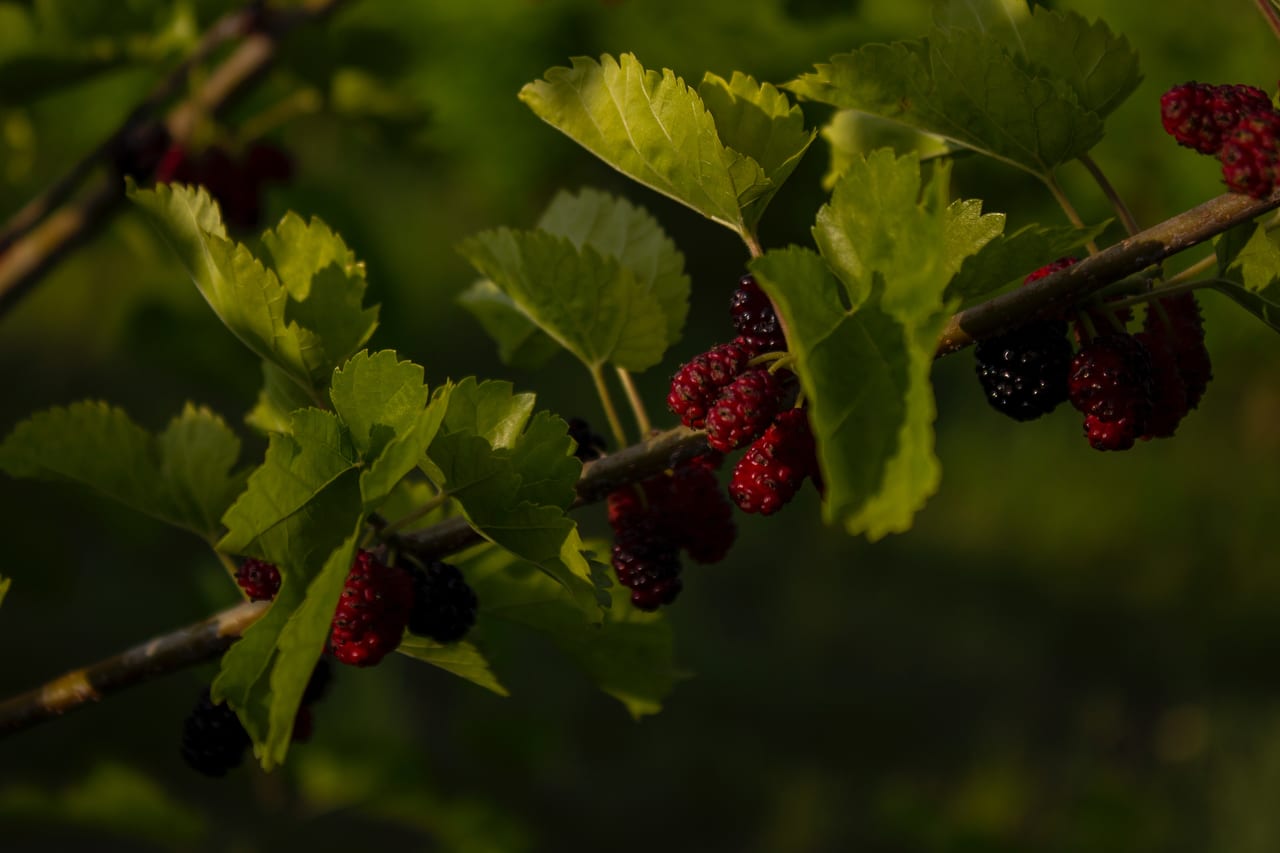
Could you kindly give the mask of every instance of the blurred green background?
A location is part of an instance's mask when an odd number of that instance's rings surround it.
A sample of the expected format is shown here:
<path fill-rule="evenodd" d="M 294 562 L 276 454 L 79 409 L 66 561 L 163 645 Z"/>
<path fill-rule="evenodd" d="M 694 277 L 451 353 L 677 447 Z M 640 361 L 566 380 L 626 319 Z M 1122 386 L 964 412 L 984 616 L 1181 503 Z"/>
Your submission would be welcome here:
<path fill-rule="evenodd" d="M 598 850 L 883 851 L 1269 851 L 1280 849 L 1280 566 L 1273 540 L 1280 487 L 1280 345 L 1256 322 L 1211 293 L 1202 299 L 1217 379 L 1174 439 L 1111 455 L 1090 450 L 1073 411 L 1018 425 L 985 407 L 967 351 L 936 365 L 943 486 L 908 534 L 871 545 L 823 527 L 811 489 L 779 517 L 738 519 L 741 540 L 723 565 L 688 568 L 684 595 L 670 611 L 685 680 L 660 715 L 637 724 L 547 645 L 529 643 L 499 662 L 514 696 L 506 700 L 396 655 L 372 671 L 343 670 L 317 714 L 315 739 L 272 776 L 247 766 L 221 782 L 194 775 L 177 757 L 179 725 L 214 665 L 170 676 L 0 742 L 0 846 L 7 850 L 268 850 L 384 845 L 436 851 Z M 585 374 L 563 355 L 536 375 L 503 366 L 477 324 L 453 301 L 474 277 L 453 248 L 468 233 L 502 224 L 528 228 L 557 189 L 597 185 L 651 209 L 685 252 L 695 299 L 685 340 L 639 382 L 660 424 L 666 380 L 679 362 L 729 335 L 726 303 L 747 258 L 732 234 L 619 177 L 538 120 L 514 97 L 520 86 L 573 55 L 634 51 L 647 67 L 671 67 L 688 80 L 740 70 L 781 83 L 842 49 L 926 32 L 930 5 L 922 0 L 741 0 L 737 2 L 537 0 L 359 0 L 326 26 L 296 34 L 280 67 L 227 118 L 261 128 L 296 157 L 296 179 L 267 193 L 268 221 L 291 209 L 327 220 L 365 260 L 383 324 L 372 342 L 425 365 L 429 383 L 471 375 L 510 379 L 555 412 L 603 421 Z M 91 397 L 117 402 L 155 429 L 190 399 L 213 406 L 238 425 L 261 381 L 257 361 L 226 332 L 139 217 L 127 209 L 0 321 L 0 432 L 39 408 Z M 0 614 L 0 695 L 9 695 L 236 602 L 237 594 L 200 542 L 78 490 L 0 478 L 4 541 L 0 572 L 14 581 Z M 31 1 L 0 3 L 0 59 L 30 46 L 100 59 L 101 68 L 49 86 L 51 68 L 0 63 L 0 219 L 9 215 L 111 129 L 207 22 L 230 6 L 225 0 Z M 1250 0 L 1172 0 L 1159 6 L 1114 0 L 1054 4 L 1105 20 L 1139 50 L 1145 79 L 1094 154 L 1146 225 L 1222 192 L 1215 162 L 1176 146 L 1159 128 L 1158 95 L 1186 79 L 1274 86 L 1280 48 Z M 1062 219 L 1039 184 L 999 166 L 965 157 L 955 165 L 955 192 L 1010 214 L 1011 225 Z M 807 241 L 828 153 L 820 139 L 763 220 L 765 246 Z M 1111 214 L 1082 169 L 1066 168 L 1061 178 L 1088 222 Z M 582 514 L 589 531 L 602 532 L 599 509 Z M 245 430 L 247 460 L 264 446 Z M 330 96 L 319 110 L 300 90 Z M 830 117 L 806 104 L 810 125 Z"/>

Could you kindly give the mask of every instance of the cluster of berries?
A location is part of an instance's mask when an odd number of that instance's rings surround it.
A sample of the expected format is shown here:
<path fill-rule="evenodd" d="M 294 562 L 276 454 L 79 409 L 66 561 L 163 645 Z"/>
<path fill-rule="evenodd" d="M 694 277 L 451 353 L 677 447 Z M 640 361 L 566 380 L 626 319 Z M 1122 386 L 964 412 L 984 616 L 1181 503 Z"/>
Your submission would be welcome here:
<path fill-rule="evenodd" d="M 181 757 L 192 769 L 211 777 L 220 777 L 241 764 L 251 743 L 250 737 L 234 712 L 224 704 L 214 704 L 207 687 L 202 692 L 193 709 L 183 721 L 180 748 Z M 292 741 L 305 744 L 310 738 L 314 729 L 312 706 L 326 694 L 332 678 L 332 669 L 327 660 L 322 658 L 314 669 L 303 694 L 302 701 L 294 722 Z"/>
<path fill-rule="evenodd" d="M 1084 430 L 1091 446 L 1100 450 L 1127 450 L 1138 440 L 1172 436 L 1183 417 L 1198 405 L 1212 375 L 1198 303 L 1189 291 L 1156 299 L 1148 305 L 1143 331 L 1131 336 L 1124 327 L 1131 317 L 1127 309 L 1107 315 L 1105 307 L 1086 310 L 1092 326 L 1105 331 L 1095 333 L 1078 321 L 1075 334 L 1081 348 L 1073 354 L 1064 319 L 1037 320 L 1009 332 L 980 342 L 975 349 L 978 376 L 991 406 L 1020 421 L 1036 419 L 1066 401 L 1085 415 Z M 1075 259 L 1061 259 L 1027 277 L 1025 284 L 1069 266 Z"/>
<path fill-rule="evenodd" d="M 720 453 L 711 452 L 683 462 L 671 469 L 634 485 L 619 488 L 608 496 L 608 518 L 614 534 L 612 564 L 620 584 L 630 589 L 632 605 L 642 610 L 651 611 L 674 600 L 682 589 L 680 549 L 699 564 L 710 564 L 723 560 L 737 535 L 731 508 L 721 490 L 715 473 L 724 460 Z"/>
<path fill-rule="evenodd" d="M 730 311 L 737 337 L 691 359 L 675 373 L 667 400 L 669 408 L 688 427 L 706 429 L 708 444 L 716 451 L 727 452 L 750 445 L 747 452 L 734 467 L 728 494 L 743 511 L 769 515 L 793 498 L 805 479 L 818 473 L 814 442 L 804 409 L 786 410 L 785 403 L 795 385 L 793 373 L 752 365 L 757 356 L 785 351 L 787 344 L 773 306 L 750 275 L 744 276 L 731 300 Z"/>
<path fill-rule="evenodd" d="M 386 565 L 371 552 L 360 550 L 354 559 L 332 621 L 328 649 L 335 659 L 349 665 L 363 667 L 375 665 L 398 646 L 405 630 L 446 644 L 461 639 L 476 621 L 477 597 L 455 565 L 437 561 L 411 569 Z M 272 600 L 280 587 L 280 573 L 274 564 L 247 557 L 236 572 L 236 580 L 251 600 Z"/>
<path fill-rule="evenodd" d="M 1269 195 L 1276 185 L 1280 160 L 1280 115 L 1265 92 L 1255 87 L 1244 85 L 1215 85 L 1190 82 L 1170 88 L 1161 98 L 1161 116 L 1164 129 L 1182 145 L 1221 160 L 1224 181 L 1231 190 L 1260 198 Z"/>
<path fill-rule="evenodd" d="M 160 182 L 177 182 L 203 185 L 219 204 L 225 223 L 234 230 L 252 230 L 260 225 L 262 188 L 268 183 L 285 183 L 293 176 L 293 159 L 280 148 L 267 142 L 259 141 L 247 146 L 239 159 L 234 159 L 223 147 L 211 146 L 196 154 L 179 144 L 171 144 L 164 152 L 155 168 L 155 181 Z"/>
<path fill-rule="evenodd" d="M 650 611 L 673 601 L 682 588 L 680 550 L 698 563 L 709 564 L 724 559 L 736 536 L 731 506 L 715 475 L 728 452 L 751 445 L 734 469 L 728 494 L 742 510 L 770 515 L 793 497 L 807 476 L 817 476 L 815 445 L 804 410 L 784 406 L 796 383 L 791 373 L 752 364 L 756 356 L 785 353 L 786 340 L 772 304 L 750 275 L 742 277 L 729 305 L 737 338 L 700 354 L 681 366 L 673 378 L 667 404 L 687 427 L 705 429 L 711 450 L 638 484 L 621 488 L 608 495 L 608 517 L 615 537 L 611 561 L 620 584 L 630 589 L 633 606 Z"/>

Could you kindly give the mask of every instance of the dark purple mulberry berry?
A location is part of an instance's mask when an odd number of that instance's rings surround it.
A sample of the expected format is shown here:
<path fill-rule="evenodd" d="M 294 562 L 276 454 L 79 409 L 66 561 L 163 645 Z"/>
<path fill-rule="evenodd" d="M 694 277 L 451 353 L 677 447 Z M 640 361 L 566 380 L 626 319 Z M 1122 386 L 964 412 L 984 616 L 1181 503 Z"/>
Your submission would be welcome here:
<path fill-rule="evenodd" d="M 475 623 L 478 602 L 476 594 L 466 582 L 460 570 L 453 564 L 433 560 L 421 570 L 413 571 L 413 605 L 407 627 L 412 633 L 430 638 L 442 643 L 450 643 L 461 639 Z"/>
<path fill-rule="evenodd" d="M 1084 346 L 1073 359 L 1068 380 L 1069 397 L 1074 407 L 1086 415 L 1086 429 L 1091 445 L 1100 450 L 1128 449 L 1136 438 L 1145 434 L 1152 407 L 1151 365 L 1147 350 L 1130 335 L 1106 335 L 1094 339 Z"/>
<path fill-rule="evenodd" d="M 1066 336 L 1066 322 L 1061 320 L 1045 320 L 1028 324 L 996 337 L 980 341 L 975 348 L 977 374 L 990 405 L 998 411 L 1019 421 L 1032 420 L 1050 412 L 1067 398 L 1067 377 L 1073 350 Z"/>
<path fill-rule="evenodd" d="M 734 327 L 739 336 L 737 340 L 751 349 L 753 355 L 773 351 L 787 350 L 786 340 L 773 305 L 768 296 L 760 289 L 753 276 L 748 274 L 742 277 L 731 299 L 730 312 Z"/>
<path fill-rule="evenodd" d="M 234 712 L 224 704 L 213 704 L 207 687 L 202 693 L 194 708 L 183 721 L 180 751 L 184 760 L 190 767 L 207 776 L 220 777 L 241 764 L 251 740 Z"/>

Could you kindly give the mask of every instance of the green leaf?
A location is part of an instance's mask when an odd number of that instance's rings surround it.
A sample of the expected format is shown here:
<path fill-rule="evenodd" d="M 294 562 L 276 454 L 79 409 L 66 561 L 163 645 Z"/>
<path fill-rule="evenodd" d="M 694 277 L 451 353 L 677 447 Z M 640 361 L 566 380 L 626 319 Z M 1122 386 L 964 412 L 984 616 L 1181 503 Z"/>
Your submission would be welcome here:
<path fill-rule="evenodd" d="M 927 39 L 889 45 L 875 44 L 835 57 L 785 86 L 799 97 L 896 120 L 1043 177 L 1056 167 L 1086 152 L 1103 136 L 1101 119 L 1080 104 L 1074 91 L 1065 81 L 1040 78 L 992 34 L 951 28 L 934 30 Z"/>
<path fill-rule="evenodd" d="M 153 190 L 141 190 L 129 182 L 129 194 L 177 254 L 203 296 L 224 323 L 252 351 L 275 364 L 317 399 L 334 369 L 361 346 L 376 326 L 376 309 L 359 310 L 365 287 L 363 270 L 340 239 L 315 219 L 309 226 L 292 214 L 283 219 L 279 231 L 264 234 L 264 245 L 277 269 L 268 268 L 243 245 L 229 241 L 217 207 L 204 190 L 160 184 Z"/>
<path fill-rule="evenodd" d="M 550 412 L 539 412 L 517 440 L 512 451 L 512 460 L 516 473 L 520 475 L 521 483 L 516 497 L 536 504 L 551 505 L 567 510 L 576 498 L 576 484 L 581 474 L 582 464 L 574 455 L 575 443 L 568 433 L 568 423 Z"/>
<path fill-rule="evenodd" d="M 533 412 L 537 397 L 531 393 L 516 394 L 510 382 L 491 380 L 479 382 L 473 377 L 468 377 L 450 388 L 448 395 L 447 408 L 441 428 L 442 433 L 467 432 L 483 438 L 494 448 L 511 448 L 528 425 Z"/>
<path fill-rule="evenodd" d="M 1142 80 L 1137 53 L 1124 36 L 1116 36 L 1101 19 L 1091 24 L 1075 11 L 1055 11 L 1036 5 L 1029 20 L 1018 26 L 1018 40 L 1023 54 L 1037 73 L 1065 83 L 1074 93 L 1083 108 L 1103 117 L 1111 113 L 1135 91 Z"/>
<path fill-rule="evenodd" d="M 463 242 L 459 249 L 477 270 L 494 282 L 531 321 L 572 353 L 593 372 L 607 362 L 638 372 L 659 363 L 667 345 L 667 319 L 656 294 L 616 259 L 604 256 L 588 244 L 577 248 L 571 240 L 542 231 L 520 232 L 504 228 L 479 234 Z"/>
<path fill-rule="evenodd" d="M 365 509 L 371 510 L 387 497 L 401 478 L 420 464 L 445 415 L 449 400 L 441 398 L 428 406 L 428 387 L 423 383 L 424 369 L 409 361 L 399 361 L 394 351 L 384 350 L 370 355 L 364 351 L 351 358 L 344 367 L 334 373 L 330 394 L 335 409 L 349 431 L 365 466 L 360 481 Z"/>
<path fill-rule="evenodd" d="M 555 196 L 537 224 L 539 229 L 567 238 L 577 247 L 590 246 L 604 256 L 615 259 L 655 296 L 666 320 L 666 343 L 668 347 L 680 340 L 688 310 L 690 280 L 684 269 L 684 256 L 649 212 L 618 197 L 585 187 L 576 195 L 563 190 Z"/>
<path fill-rule="evenodd" d="M 572 66 L 548 69 L 544 79 L 524 85 L 519 96 L 538 116 L 629 177 L 688 206 L 707 217 L 743 234 L 748 230 L 742 209 L 771 187 L 758 162 L 725 146 L 718 135 L 716 122 L 698 95 L 670 70 L 646 70 L 632 54 L 623 54 L 617 61 L 607 54 L 598 61 L 585 57 L 571 58 Z"/>
<path fill-rule="evenodd" d="M 561 349 L 559 344 L 538 328 L 501 289 L 488 279 L 479 279 L 458 297 L 458 302 L 476 318 L 489 336 L 499 345 L 499 357 L 504 364 L 534 370 L 541 368 Z"/>
<path fill-rule="evenodd" d="M 1026 275 L 1052 261 L 1068 255 L 1104 231 L 1109 223 L 1104 223 L 1082 230 L 1069 226 L 1050 226 L 1028 225 L 1010 234 L 1000 234 L 986 244 L 975 254 L 965 259 L 957 275 L 952 279 L 946 294 L 947 301 L 960 301 L 964 306 L 1012 283 L 1021 281 Z"/>
<path fill-rule="evenodd" d="M 1252 234 L 1244 241 L 1244 230 L 1234 230 L 1218 240 L 1216 247 L 1223 280 L 1212 286 L 1276 331 L 1280 331 L 1280 242 L 1263 226 L 1252 227 Z"/>
<path fill-rule="evenodd" d="M 271 266 L 290 295 L 285 318 L 310 334 L 300 335 L 303 358 L 314 386 L 327 385 L 333 369 L 344 362 L 365 344 L 377 326 L 379 307 L 361 308 L 366 288 L 365 268 L 341 238 L 316 217 L 308 223 L 290 211 L 273 230 L 263 234 L 262 243 Z"/>
<path fill-rule="evenodd" d="M 753 77 L 735 71 L 729 81 L 708 72 L 697 89 L 699 95 L 713 116 L 719 137 L 728 148 L 750 158 L 761 167 L 769 187 L 744 206 L 744 218 L 748 229 L 753 231 L 770 201 L 794 170 L 814 139 L 815 132 L 805 128 L 803 112 L 770 83 L 760 84 Z"/>
<path fill-rule="evenodd" d="M 43 411 L 18 424 L 0 446 L 0 468 L 12 476 L 76 482 L 156 518 L 189 530 L 210 541 L 221 535 L 220 517 L 244 485 L 244 473 L 232 471 L 240 452 L 240 441 L 217 414 L 190 404 L 156 437 L 132 421 L 124 411 L 99 402 L 84 402 Z"/>
<path fill-rule="evenodd" d="M 829 192 L 851 162 L 877 148 L 891 146 L 899 155 L 915 151 L 923 161 L 953 154 L 957 150 L 936 135 L 925 133 L 897 122 L 854 110 L 837 110 L 820 132 L 830 148 L 829 167 L 822 180 L 822 187 Z"/>
<path fill-rule="evenodd" d="M 662 615 L 641 612 L 629 604 L 629 589 L 614 585 L 613 604 L 602 623 L 593 624 L 565 591 L 527 562 L 510 560 L 510 556 L 492 549 L 463 567 L 469 583 L 475 590 L 480 603 L 481 620 L 501 620 L 521 625 L 543 634 L 575 661 L 604 692 L 620 701 L 635 718 L 658 712 L 677 679 L 683 677 L 673 662 L 673 643 L 670 625 Z"/>
<path fill-rule="evenodd" d="M 967 243 L 946 232 L 956 215 L 946 204 L 947 167 L 938 168 L 921 196 L 919 164 L 914 155 L 898 159 L 885 149 L 853 164 L 836 187 L 832 200 L 820 211 L 814 233 L 824 257 L 800 248 L 769 252 L 750 266 L 780 311 L 806 395 L 826 486 L 824 516 L 872 539 L 908 529 L 916 512 L 937 488 L 941 471 L 933 450 L 935 406 L 929 378 L 937 336 L 952 308 L 943 295 L 953 270 L 988 237 L 988 229 L 972 228 Z"/>
<path fill-rule="evenodd" d="M 292 413 L 290 433 L 272 433 L 263 465 L 250 474 L 246 489 L 222 517 L 228 531 L 217 547 L 228 553 L 253 555 L 278 564 L 286 562 L 294 547 L 286 523 L 300 512 L 309 511 L 318 495 L 345 474 L 354 471 L 359 459 L 349 434 L 335 415 L 316 409 L 303 409 Z"/>
<path fill-rule="evenodd" d="M 264 381 L 255 406 L 245 417 L 245 423 L 265 433 L 289 432 L 291 416 L 294 411 L 312 406 L 313 402 L 309 395 L 280 368 L 270 361 L 264 359 L 262 366 Z"/>
<path fill-rule="evenodd" d="M 955 200 L 947 208 L 947 217 L 945 223 L 946 257 L 955 264 L 949 271 L 953 277 L 963 262 L 985 247 L 1002 234 L 1005 226 L 1005 214 L 982 214 L 982 200 Z"/>
<path fill-rule="evenodd" d="M 406 634 L 397 651 L 411 658 L 431 664 L 504 697 L 509 696 L 509 692 L 499 680 L 486 657 L 476 646 L 466 641 L 444 644 L 411 634 Z"/>

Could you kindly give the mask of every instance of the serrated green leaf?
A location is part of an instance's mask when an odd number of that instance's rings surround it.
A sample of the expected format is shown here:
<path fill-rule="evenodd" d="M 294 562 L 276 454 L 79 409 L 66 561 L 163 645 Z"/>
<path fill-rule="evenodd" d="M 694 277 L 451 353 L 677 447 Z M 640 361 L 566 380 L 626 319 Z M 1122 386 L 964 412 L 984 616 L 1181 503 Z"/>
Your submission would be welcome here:
<path fill-rule="evenodd" d="M 1242 283 L 1241 271 L 1235 264 L 1237 258 L 1256 236 L 1259 229 L 1257 222 L 1249 221 L 1239 224 L 1218 235 L 1212 242 L 1217 263 L 1218 277 Z M 1276 260 L 1276 268 L 1280 271 L 1280 259 Z M 1269 265 L 1263 256 L 1264 267 Z"/>
<path fill-rule="evenodd" d="M 445 644 L 407 633 L 396 651 L 411 658 L 436 666 L 501 696 L 506 697 L 511 694 L 498 678 L 484 654 L 474 645 L 466 641 Z"/>
<path fill-rule="evenodd" d="M 602 623 L 592 624 L 564 590 L 527 562 L 511 561 L 510 556 L 494 549 L 464 567 L 468 582 L 477 592 L 482 620 L 495 619 L 515 623 L 544 634 L 583 668 L 602 691 L 621 701 L 634 718 L 656 713 L 681 674 L 674 665 L 672 634 L 668 622 L 659 614 L 642 613 L 629 604 L 629 590 L 617 585 L 613 590 L 613 605 Z"/>
<path fill-rule="evenodd" d="M 1076 94 L 1065 82 L 1036 76 L 992 34 L 952 28 L 934 30 L 927 39 L 889 45 L 875 44 L 835 57 L 784 86 L 799 97 L 896 120 L 1041 176 L 1049 174 L 1055 167 L 1087 152 L 1102 136 L 1102 120 L 1079 103 Z"/>
<path fill-rule="evenodd" d="M 470 432 L 441 432 L 431 443 L 428 453 L 441 485 L 458 503 L 469 523 L 486 538 L 534 563 L 570 591 L 578 605 L 588 612 L 598 610 L 600 599 L 597 580 L 585 559 L 573 544 L 577 542 L 576 525 L 559 506 L 532 503 L 521 496 L 522 476 L 510 452 L 494 449 L 486 440 Z"/>
<path fill-rule="evenodd" d="M 514 394 L 514 386 L 510 382 L 495 380 L 478 381 L 475 377 L 468 377 L 451 387 L 448 393 L 447 408 L 441 428 L 443 433 L 468 432 L 483 438 L 494 448 L 511 448 L 527 426 L 533 413 L 536 397 L 531 393 Z"/>
<path fill-rule="evenodd" d="M 457 301 L 476 318 L 489 336 L 498 344 L 499 357 L 504 364 L 531 370 L 539 369 L 561 350 L 559 344 L 538 328 L 501 289 L 488 279 L 479 279 L 460 295 Z"/>
<path fill-rule="evenodd" d="M 607 362 L 638 372 L 659 363 L 666 348 L 667 319 L 656 295 L 628 269 L 614 258 L 603 256 L 588 244 L 577 248 L 571 240 L 542 231 L 520 232 L 504 228 L 480 233 L 463 242 L 459 249 L 475 268 L 495 283 L 532 322 L 581 360 L 593 373 Z"/>
<path fill-rule="evenodd" d="M 339 238 L 316 219 L 308 226 L 294 215 L 284 218 L 279 235 L 270 231 L 263 237 L 273 262 L 280 265 L 280 274 L 266 266 L 243 245 L 228 240 L 217 206 L 204 190 L 160 184 L 153 190 L 140 190 L 130 181 L 128 193 L 176 253 L 203 296 L 229 330 L 259 356 L 274 363 L 317 400 L 333 369 L 364 344 L 376 323 L 376 308 L 359 310 L 365 286 L 362 269 Z"/>
<path fill-rule="evenodd" d="M 289 432 L 291 416 L 294 411 L 312 406 L 314 402 L 308 394 L 280 368 L 270 361 L 262 361 L 263 385 L 254 408 L 245 417 L 246 424 L 268 434 L 274 432 Z"/>
<path fill-rule="evenodd" d="M 356 546 L 363 529 L 363 519 L 358 517 L 348 537 L 333 550 L 307 588 L 304 601 L 293 613 L 280 634 L 270 677 L 271 698 L 268 736 L 264 743 L 255 744 L 255 750 L 265 770 L 283 763 L 291 741 L 296 716 L 308 682 L 324 649 L 339 601 L 356 552 Z"/>
<path fill-rule="evenodd" d="M 1116 36 L 1101 19 L 1091 24 L 1078 13 L 1068 10 L 1058 11 L 1036 5 L 1029 20 L 1018 26 L 1018 38 L 1023 54 L 1037 73 L 1062 81 L 1071 88 L 1083 108 L 1103 117 L 1111 113 L 1135 91 L 1142 80 L 1137 53 L 1124 36 Z"/>
<path fill-rule="evenodd" d="M 379 307 L 361 308 L 366 286 L 364 263 L 358 261 L 342 239 L 317 218 L 307 223 L 290 211 L 273 230 L 263 234 L 262 242 L 271 266 L 290 295 L 285 318 L 310 333 L 300 336 L 303 359 L 309 370 L 313 386 L 321 387 L 328 383 L 331 373 L 365 344 L 377 326 Z"/>
<path fill-rule="evenodd" d="M 713 116 L 719 137 L 728 148 L 745 155 L 761 167 L 769 186 L 742 208 L 747 229 L 754 231 L 769 202 L 794 170 L 814 139 L 816 132 L 805 129 L 803 113 L 799 107 L 790 103 L 786 96 L 770 83 L 760 84 L 753 77 L 735 71 L 729 81 L 708 72 L 698 88 L 698 94 Z"/>
<path fill-rule="evenodd" d="M 355 471 L 359 459 L 349 434 L 335 415 L 316 409 L 303 409 L 292 413 L 289 433 L 272 433 L 263 464 L 250 475 L 245 491 L 222 517 L 228 531 L 218 546 L 219 550 L 235 554 L 247 554 L 278 563 L 287 562 L 280 557 L 291 553 L 293 545 L 285 529 L 282 537 L 268 537 L 269 533 L 291 519 L 296 514 L 310 508 L 317 496 L 344 474 Z"/>
<path fill-rule="evenodd" d="M 232 471 L 240 453 L 240 441 L 216 414 L 188 403 L 159 436 L 153 436 L 131 420 L 125 412 L 104 403 L 84 402 L 41 412 L 18 424 L 0 446 L 0 468 L 12 476 L 69 481 L 85 485 L 137 510 L 213 541 L 221 532 L 219 518 L 244 485 L 245 473 Z"/>
<path fill-rule="evenodd" d="M 851 162 L 876 148 L 891 147 L 899 154 L 915 152 L 923 161 L 953 154 L 958 150 L 938 136 L 923 132 L 891 120 L 850 109 L 836 111 L 819 133 L 830 147 L 829 167 L 822 180 L 822 187 L 829 192 Z"/>
<path fill-rule="evenodd" d="M 648 211 L 610 194 L 585 187 L 576 195 L 563 190 L 556 195 L 538 222 L 539 229 L 567 238 L 577 247 L 591 246 L 604 256 L 614 258 L 655 296 L 666 320 L 666 343 L 668 347 L 679 341 L 687 315 L 691 281 L 684 270 L 684 256 Z"/>
<path fill-rule="evenodd" d="M 393 350 L 382 350 L 371 355 L 366 351 L 358 352 L 333 374 L 329 394 L 335 411 L 344 423 L 356 449 L 364 459 L 374 458 L 382 452 L 388 442 L 411 427 L 425 408 L 429 397 L 422 367 L 408 361 L 400 361 Z"/>
<path fill-rule="evenodd" d="M 629 177 L 688 206 L 707 217 L 741 233 L 748 231 L 742 210 L 771 186 L 758 162 L 725 146 L 718 135 L 716 123 L 699 96 L 670 70 L 647 71 L 632 54 L 624 54 L 617 60 L 605 54 L 599 61 L 586 57 L 571 58 L 572 66 L 548 69 L 544 79 L 524 85 L 519 96 L 538 116 Z"/>
<path fill-rule="evenodd" d="M 1003 233 L 1006 216 L 1000 213 L 982 214 L 982 200 L 955 200 L 948 206 L 945 224 L 946 257 L 954 266 L 949 268 L 950 275 L 954 276 L 963 262 L 989 244 Z"/>
<path fill-rule="evenodd" d="M 885 149 L 853 165 L 837 185 L 831 202 L 820 212 L 814 233 L 824 257 L 800 248 L 769 252 L 750 266 L 780 311 L 806 395 L 826 486 L 824 516 L 872 539 L 909 529 L 914 514 L 937 488 L 941 471 L 933 450 L 934 401 L 929 378 L 937 336 L 951 309 L 943 294 L 962 256 L 976 251 L 987 231 L 972 228 L 970 243 L 947 239 L 947 168 L 939 168 L 921 195 L 919 164 L 914 156 L 897 159 Z"/>
<path fill-rule="evenodd" d="M 1012 283 L 1020 281 L 1029 273 L 1054 260 L 1068 255 L 1103 232 L 1110 221 L 1081 230 L 1068 226 L 1050 226 L 1028 225 L 1010 234 L 999 234 L 976 253 L 964 259 L 962 266 L 949 285 L 946 294 L 947 301 L 958 301 L 965 306 Z"/>
<path fill-rule="evenodd" d="M 536 504 L 551 505 L 567 510 L 576 498 L 576 484 L 581 474 L 582 464 L 574 454 L 574 441 L 569 436 L 567 422 L 550 412 L 539 412 L 533 418 L 527 429 L 519 436 L 513 448 L 512 461 L 522 481 L 516 497 Z"/>
<path fill-rule="evenodd" d="M 1244 241 L 1244 231 L 1237 230 L 1219 239 L 1216 249 L 1219 253 L 1219 264 L 1222 268 L 1222 280 L 1212 286 L 1276 331 L 1280 331 L 1280 242 L 1263 226 L 1253 226 L 1251 235 Z"/>

